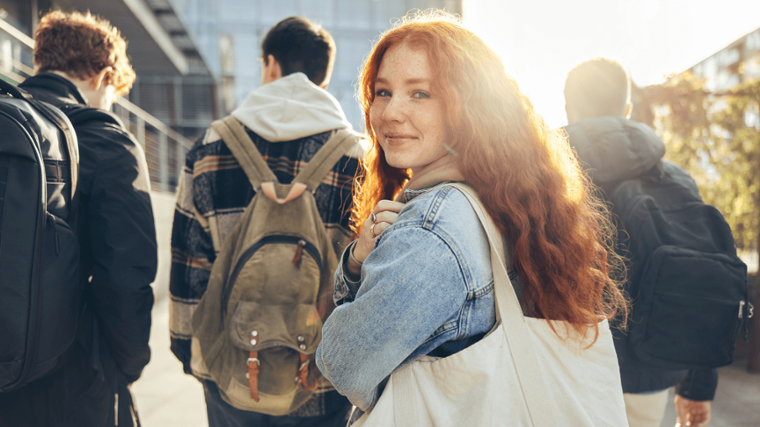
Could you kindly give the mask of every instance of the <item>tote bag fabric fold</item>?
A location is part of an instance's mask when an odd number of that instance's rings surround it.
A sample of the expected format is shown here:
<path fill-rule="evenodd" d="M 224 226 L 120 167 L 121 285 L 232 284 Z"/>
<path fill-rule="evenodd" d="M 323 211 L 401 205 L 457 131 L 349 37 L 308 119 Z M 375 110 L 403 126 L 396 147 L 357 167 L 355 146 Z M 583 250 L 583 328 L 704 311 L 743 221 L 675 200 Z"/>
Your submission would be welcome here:
<path fill-rule="evenodd" d="M 486 231 L 490 245 L 497 309 L 497 324 L 484 338 L 462 351 L 444 358 L 424 357 L 392 373 L 384 390 L 372 412 L 364 414 L 353 426 L 371 427 L 522 426 L 544 427 L 565 426 L 628 426 L 627 422 L 617 359 L 607 319 L 598 323 L 599 335 L 594 343 L 594 330 L 591 326 L 585 336 L 581 336 L 566 322 L 554 321 L 555 334 L 547 320 L 524 317 L 504 264 L 504 245 L 501 237 L 472 188 L 462 184 L 444 184 L 457 188 L 467 197 Z"/>

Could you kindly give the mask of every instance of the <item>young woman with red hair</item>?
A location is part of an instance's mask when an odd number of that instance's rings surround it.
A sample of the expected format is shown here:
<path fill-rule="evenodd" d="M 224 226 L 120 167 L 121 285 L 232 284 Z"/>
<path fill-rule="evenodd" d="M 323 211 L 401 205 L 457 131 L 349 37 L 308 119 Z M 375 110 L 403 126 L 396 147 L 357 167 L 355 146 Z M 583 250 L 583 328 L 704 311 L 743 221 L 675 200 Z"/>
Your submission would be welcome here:
<path fill-rule="evenodd" d="M 356 201 L 352 214 L 358 239 L 346 249 L 336 274 L 335 299 L 339 306 L 325 323 L 316 365 L 335 387 L 363 411 L 372 411 L 390 374 L 424 356 L 448 357 L 474 344 L 494 328 L 496 317 L 493 276 L 488 239 L 473 209 L 461 191 L 438 183 L 467 182 L 474 190 L 504 238 L 511 258 L 509 273 L 526 317 L 564 321 L 584 336 L 592 326 L 590 344 L 602 335 L 600 319 L 611 319 L 626 303 L 616 283 L 609 278 L 604 212 L 593 199 L 589 184 L 568 144 L 558 132 L 550 131 L 511 77 L 506 74 L 501 60 L 483 41 L 450 16 L 440 12 L 425 12 L 406 18 L 382 36 L 367 59 L 360 77 L 359 95 L 372 144 L 364 163 L 364 175 L 355 185 Z"/>

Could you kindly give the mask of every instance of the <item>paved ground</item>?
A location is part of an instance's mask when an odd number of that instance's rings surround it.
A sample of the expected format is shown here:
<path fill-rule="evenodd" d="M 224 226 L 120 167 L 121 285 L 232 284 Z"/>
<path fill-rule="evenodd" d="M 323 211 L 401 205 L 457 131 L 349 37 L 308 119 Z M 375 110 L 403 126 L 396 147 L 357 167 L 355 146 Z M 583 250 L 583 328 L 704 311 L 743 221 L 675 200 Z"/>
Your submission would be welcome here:
<path fill-rule="evenodd" d="M 750 373 L 746 371 L 747 359 L 739 359 L 733 365 L 719 369 L 719 381 L 715 399 L 712 405 L 712 416 L 711 427 L 760 427 L 760 373 Z M 671 397 L 665 419 L 671 422 L 662 422 L 661 427 L 673 427 L 673 421 L 676 417 L 675 407 Z"/>
<path fill-rule="evenodd" d="M 150 344 L 152 351 L 152 358 L 141 377 L 132 387 L 141 421 L 143 427 L 208 427 L 205 402 L 201 385 L 196 379 L 183 373 L 181 364 L 170 351 L 168 298 L 164 298 L 153 308 L 153 320 Z"/>
<path fill-rule="evenodd" d="M 145 370 L 142 377 L 133 387 L 143 427 L 207 427 L 206 410 L 201 385 L 193 378 L 183 374 L 181 365 L 169 350 L 168 317 L 168 302 L 165 298 L 155 305 L 153 316 L 153 328 L 151 336 L 152 360 Z M 760 427 L 760 374 L 750 374 L 745 371 L 746 361 L 738 360 L 734 365 L 721 369 L 716 399 L 712 406 L 713 417 L 710 427 Z M 675 422 L 675 411 L 671 398 L 665 421 L 661 427 L 673 427 Z"/>

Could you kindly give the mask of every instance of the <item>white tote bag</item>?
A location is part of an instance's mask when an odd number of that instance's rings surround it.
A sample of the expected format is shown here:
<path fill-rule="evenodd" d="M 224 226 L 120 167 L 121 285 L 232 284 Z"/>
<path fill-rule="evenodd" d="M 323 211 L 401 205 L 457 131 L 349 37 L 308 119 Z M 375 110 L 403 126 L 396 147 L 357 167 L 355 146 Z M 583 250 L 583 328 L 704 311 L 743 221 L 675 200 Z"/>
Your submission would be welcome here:
<path fill-rule="evenodd" d="M 549 321 L 524 317 L 504 264 L 502 238 L 472 188 L 461 184 L 446 184 L 462 191 L 471 203 L 487 233 L 491 249 L 491 258 L 494 275 L 497 316 L 496 326 L 481 340 L 462 351 L 445 358 L 424 357 L 403 368 L 393 372 L 373 411 L 362 416 L 353 426 L 373 427 L 520 426 L 551 427 L 560 426 L 628 426 L 616 355 L 607 319 L 599 323 L 599 335 L 595 343 L 589 348 L 594 336 L 592 327 L 585 337 L 578 335 L 566 322 L 553 322 L 562 339 L 549 327 Z"/>

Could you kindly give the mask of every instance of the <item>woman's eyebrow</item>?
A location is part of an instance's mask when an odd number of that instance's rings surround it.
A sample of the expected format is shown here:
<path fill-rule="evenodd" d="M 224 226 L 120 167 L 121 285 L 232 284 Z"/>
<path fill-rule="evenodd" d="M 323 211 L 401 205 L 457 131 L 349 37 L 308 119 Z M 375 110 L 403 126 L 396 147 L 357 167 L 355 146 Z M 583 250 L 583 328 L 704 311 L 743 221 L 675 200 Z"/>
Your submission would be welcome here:
<path fill-rule="evenodd" d="M 407 84 L 413 85 L 411 84 L 429 83 L 430 81 L 430 79 L 424 78 L 413 78 L 405 81 L 406 85 Z"/>
<path fill-rule="evenodd" d="M 407 80 L 403 83 L 411 85 L 412 84 L 429 83 L 431 79 L 423 78 L 412 78 Z M 388 80 L 384 78 L 377 78 L 375 81 L 376 85 L 377 83 L 388 84 Z"/>

